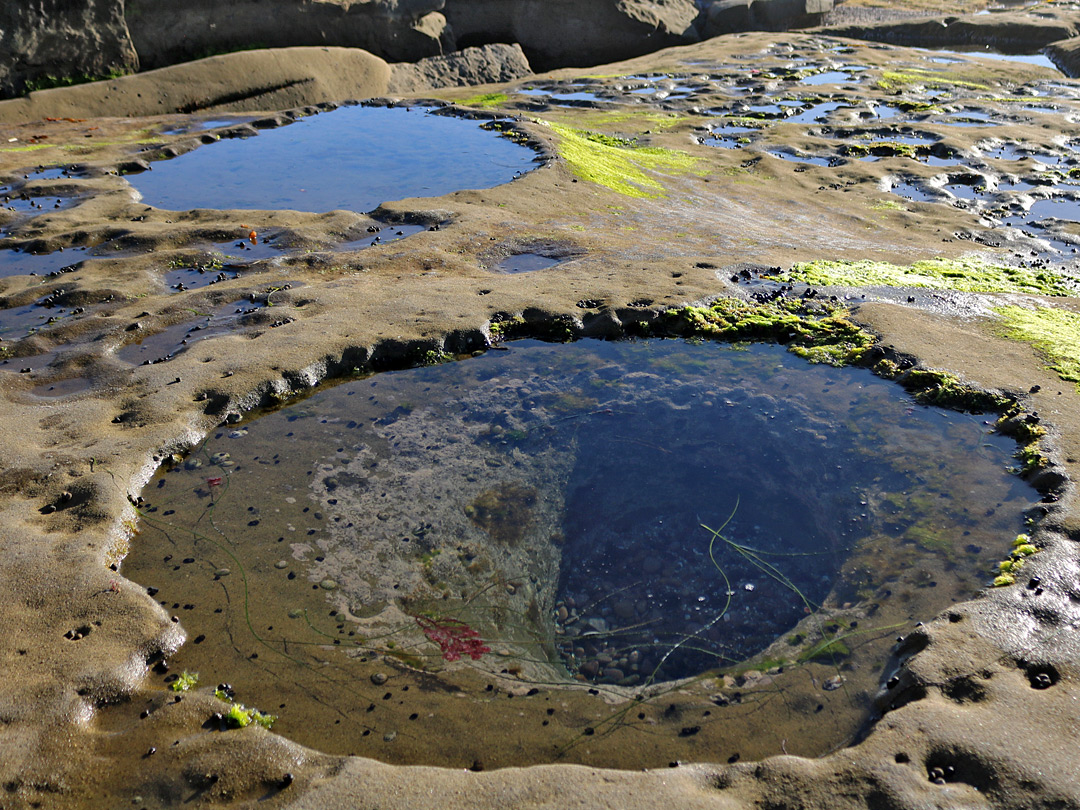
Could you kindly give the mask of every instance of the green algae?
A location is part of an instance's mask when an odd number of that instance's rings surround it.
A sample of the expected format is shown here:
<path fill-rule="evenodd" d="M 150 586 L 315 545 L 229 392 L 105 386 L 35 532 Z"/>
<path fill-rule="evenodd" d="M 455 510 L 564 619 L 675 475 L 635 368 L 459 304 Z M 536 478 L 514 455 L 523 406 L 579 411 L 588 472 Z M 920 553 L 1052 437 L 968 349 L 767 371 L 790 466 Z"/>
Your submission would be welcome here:
<path fill-rule="evenodd" d="M 664 188 L 658 180 L 646 174 L 646 170 L 683 172 L 692 170 L 698 159 L 684 152 L 658 147 L 639 146 L 635 141 L 592 131 L 576 129 L 551 122 L 542 122 L 559 136 L 558 153 L 570 164 L 575 175 L 581 178 L 604 186 L 623 195 L 641 198 L 655 198 L 664 196 Z"/>
<path fill-rule="evenodd" d="M 799 263 L 793 266 L 789 272 L 780 276 L 781 281 L 823 286 L 874 286 L 922 288 L 980 293 L 1022 293 L 1061 296 L 1074 296 L 1076 291 L 1062 283 L 1053 273 L 1033 269 L 994 264 L 978 258 L 950 259 L 937 258 L 915 262 L 907 267 L 869 260 L 849 261 L 819 261 Z"/>
<path fill-rule="evenodd" d="M 731 341 L 770 340 L 786 344 L 793 353 L 811 362 L 839 366 L 851 364 L 861 359 L 874 343 L 874 336 L 849 320 L 847 311 L 843 306 L 784 300 L 761 304 L 753 304 L 739 299 L 722 298 L 704 307 L 687 306 L 666 311 L 662 317 L 667 327 L 678 334 L 710 336 Z"/>
<path fill-rule="evenodd" d="M 463 106 L 468 106 L 485 108 L 499 106 L 504 104 L 509 100 L 509 96 L 504 93 L 487 93 L 470 97 L 460 102 Z"/>
<path fill-rule="evenodd" d="M 1003 334 L 1010 339 L 1024 341 L 1031 344 L 1048 362 L 1048 367 L 1055 372 L 1064 380 L 1075 383 L 1080 392 L 1080 313 L 1049 307 L 1038 307 L 1034 309 L 1013 305 L 1007 305 L 994 310 L 1004 323 Z"/>
<path fill-rule="evenodd" d="M 884 91 L 899 90 L 908 85 L 918 84 L 933 88 L 946 89 L 957 87 L 975 90 L 989 90 L 989 86 L 985 84 L 953 78 L 946 77 L 926 70 L 916 69 L 911 69 L 906 71 L 896 71 L 884 70 L 877 84 Z"/>

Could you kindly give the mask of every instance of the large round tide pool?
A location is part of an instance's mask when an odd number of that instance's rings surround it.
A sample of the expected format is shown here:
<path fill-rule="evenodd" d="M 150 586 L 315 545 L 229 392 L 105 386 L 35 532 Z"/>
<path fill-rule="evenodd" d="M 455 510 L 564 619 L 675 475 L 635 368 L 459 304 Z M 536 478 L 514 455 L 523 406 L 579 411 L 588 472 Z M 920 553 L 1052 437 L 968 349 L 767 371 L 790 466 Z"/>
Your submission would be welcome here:
<path fill-rule="evenodd" d="M 146 204 L 169 210 L 212 209 L 292 210 L 322 212 L 340 209 L 368 212 L 383 202 L 408 198 L 440 196 L 457 190 L 487 188 L 507 182 L 535 165 L 536 153 L 476 121 L 433 112 L 426 108 L 346 106 L 246 138 L 224 139 L 171 159 L 152 163 L 152 170 L 127 176 Z"/>
<path fill-rule="evenodd" d="M 186 671 L 223 696 L 277 717 L 274 730 L 318 749 L 400 763 L 494 767 L 558 761 L 631 768 L 662 766 L 674 761 L 751 759 L 779 753 L 819 755 L 850 740 L 865 722 L 895 637 L 980 590 L 1009 551 L 1035 494 L 1008 470 L 1015 445 L 989 431 L 985 417 L 922 407 L 898 386 L 861 369 L 810 365 L 777 346 L 654 341 L 513 344 L 473 359 L 347 381 L 277 410 L 225 428 L 146 487 L 142 526 L 122 570 L 180 618 L 191 639 L 170 661 L 167 683 Z"/>

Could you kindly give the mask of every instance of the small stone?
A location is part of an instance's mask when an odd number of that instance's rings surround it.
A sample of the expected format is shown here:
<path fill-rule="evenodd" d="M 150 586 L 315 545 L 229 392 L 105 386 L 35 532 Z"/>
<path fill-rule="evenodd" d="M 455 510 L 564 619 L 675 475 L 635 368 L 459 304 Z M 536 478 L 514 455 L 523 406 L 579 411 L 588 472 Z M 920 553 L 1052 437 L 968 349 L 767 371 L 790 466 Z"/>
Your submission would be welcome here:
<path fill-rule="evenodd" d="M 331 591 L 338 589 L 338 583 L 332 579 L 328 578 L 323 580 L 319 583 L 319 587 L 324 590 Z"/>
<path fill-rule="evenodd" d="M 375 672 L 370 677 L 371 682 L 376 685 L 382 685 L 386 683 L 389 677 L 384 673 L 380 672 Z"/>
<path fill-rule="evenodd" d="M 275 568 L 281 570 L 287 568 L 289 564 L 286 560 L 280 560 L 275 563 Z"/>
<path fill-rule="evenodd" d="M 214 575 L 219 578 L 227 576 L 231 573 L 230 569 L 226 568 L 220 568 L 215 571 Z"/>
<path fill-rule="evenodd" d="M 288 613 L 288 617 L 292 619 L 296 619 L 301 618 L 304 614 L 304 610 L 299 608 L 293 608 Z"/>
<path fill-rule="evenodd" d="M 396 739 L 397 735 L 397 731 L 390 731 L 384 734 L 383 739 L 386 742 L 392 742 Z"/>

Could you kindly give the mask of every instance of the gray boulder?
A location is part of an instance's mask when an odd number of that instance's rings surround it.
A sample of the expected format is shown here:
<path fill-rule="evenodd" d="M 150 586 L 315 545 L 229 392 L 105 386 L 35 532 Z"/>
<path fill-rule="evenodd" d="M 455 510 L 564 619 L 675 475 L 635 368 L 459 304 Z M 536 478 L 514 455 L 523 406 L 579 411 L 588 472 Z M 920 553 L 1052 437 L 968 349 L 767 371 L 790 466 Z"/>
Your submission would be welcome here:
<path fill-rule="evenodd" d="M 391 94 L 412 93 L 444 87 L 466 86 L 506 82 L 522 78 L 533 73 L 520 45 L 493 44 L 480 47 L 469 48 L 444 56 L 430 57 L 415 63 L 392 64 L 388 90 Z"/>
<path fill-rule="evenodd" d="M 443 0 L 292 0 L 127 0 L 127 25 L 143 68 L 155 68 L 221 53 L 248 49 L 305 46 L 336 46 L 361 48 L 391 62 L 412 61 L 450 51 L 454 46 L 441 12 Z"/>
<path fill-rule="evenodd" d="M 125 22 L 122 0 L 6 0 L 0 3 L 0 97 L 16 95 L 33 88 L 69 80 L 82 81 L 136 71 L 139 67 L 139 61 Z"/>
<path fill-rule="evenodd" d="M 809 27 L 820 24 L 827 13 L 833 9 L 833 0 L 718 0 L 708 7 L 704 15 L 702 29 L 703 39 L 729 33 L 756 30 L 784 30 Z"/>
<path fill-rule="evenodd" d="M 699 39 L 694 23 L 699 11 L 693 0 L 446 0 L 444 12 L 459 47 L 475 46 L 493 43 L 519 43 L 533 68 L 543 71 L 564 67 L 581 67 L 619 61 L 670 46 L 692 42 Z"/>

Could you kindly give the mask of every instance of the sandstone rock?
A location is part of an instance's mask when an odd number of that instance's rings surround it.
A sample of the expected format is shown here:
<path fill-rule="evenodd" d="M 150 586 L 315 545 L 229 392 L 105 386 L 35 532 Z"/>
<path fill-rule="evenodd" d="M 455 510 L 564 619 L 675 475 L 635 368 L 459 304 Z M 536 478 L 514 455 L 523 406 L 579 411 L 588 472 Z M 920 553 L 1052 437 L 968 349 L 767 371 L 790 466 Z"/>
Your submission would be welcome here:
<path fill-rule="evenodd" d="M 290 48 L 228 54 L 91 84 L 33 92 L 27 97 L 0 101 L 0 122 L 32 121 L 50 117 L 139 116 L 208 110 L 231 112 L 275 110 L 386 94 L 391 69 L 383 60 L 359 49 L 331 48 Z"/>
<path fill-rule="evenodd" d="M 499 42 L 519 42 L 532 66 L 541 71 L 562 67 L 593 65 L 637 56 L 665 47 L 697 41 L 698 37 L 694 24 L 699 11 L 692 0 L 447 0 L 444 12 L 459 48 Z"/>
<path fill-rule="evenodd" d="M 1080 76 L 1080 39 L 1071 39 L 1050 44 L 1046 49 L 1045 53 L 1066 76 L 1073 78 Z"/>
<path fill-rule="evenodd" d="M 138 70 L 139 62 L 125 23 L 122 0 L 20 0 L 0 5 L 0 97 L 22 94 L 32 83 L 67 78 L 97 78 L 121 72 Z"/>
<path fill-rule="evenodd" d="M 1030 11 L 1023 11 L 979 16 L 927 18 L 862 25 L 828 27 L 827 31 L 832 35 L 890 43 L 895 45 L 929 47 L 957 47 L 972 46 L 987 47 L 1001 52 L 1030 53 L 1045 47 L 1053 42 L 1074 37 L 1080 32 L 1080 15 L 1075 12 L 1046 14 Z"/>
<path fill-rule="evenodd" d="M 400 63 L 392 65 L 388 92 L 393 94 L 418 92 L 442 87 L 467 86 L 516 80 L 533 73 L 520 45 L 493 44 L 480 47 L 470 48 L 443 56 L 430 57 L 415 63 Z"/>
<path fill-rule="evenodd" d="M 833 9 L 833 0 L 718 0 L 709 6 L 705 14 L 702 29 L 702 38 L 709 38 L 727 33 L 754 30 L 784 30 L 821 24 L 825 14 Z"/>
<path fill-rule="evenodd" d="M 391 61 L 412 61 L 442 53 L 451 44 L 443 16 L 438 13 L 445 0 L 371 0 L 362 3 L 349 0 L 192 0 L 164 3 L 159 0 L 127 0 L 127 25 L 143 67 L 154 68 L 220 53 L 245 49 L 324 45 L 362 48 Z"/>

